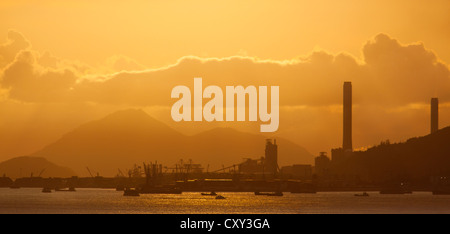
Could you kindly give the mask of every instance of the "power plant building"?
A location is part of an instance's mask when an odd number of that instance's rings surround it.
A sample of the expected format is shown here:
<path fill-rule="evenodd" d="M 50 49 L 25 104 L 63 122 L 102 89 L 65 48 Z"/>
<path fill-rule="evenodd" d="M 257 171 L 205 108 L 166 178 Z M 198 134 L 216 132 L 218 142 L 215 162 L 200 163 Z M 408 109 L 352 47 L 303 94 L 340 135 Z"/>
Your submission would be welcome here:
<path fill-rule="evenodd" d="M 308 164 L 295 164 L 291 166 L 285 166 L 281 168 L 281 173 L 283 176 L 284 177 L 288 178 L 293 179 L 310 180 L 312 177 L 312 166 Z"/>
<path fill-rule="evenodd" d="M 265 157 L 261 157 L 260 159 L 252 159 L 248 158 L 242 163 L 238 165 L 240 173 L 249 174 L 264 174 L 277 175 L 279 170 L 278 163 L 278 147 L 275 140 L 267 139 L 265 147 Z"/>
<path fill-rule="evenodd" d="M 315 174 L 322 175 L 324 175 L 328 173 L 330 166 L 330 160 L 327 156 L 326 152 L 320 152 L 320 154 L 319 156 L 315 158 Z"/>

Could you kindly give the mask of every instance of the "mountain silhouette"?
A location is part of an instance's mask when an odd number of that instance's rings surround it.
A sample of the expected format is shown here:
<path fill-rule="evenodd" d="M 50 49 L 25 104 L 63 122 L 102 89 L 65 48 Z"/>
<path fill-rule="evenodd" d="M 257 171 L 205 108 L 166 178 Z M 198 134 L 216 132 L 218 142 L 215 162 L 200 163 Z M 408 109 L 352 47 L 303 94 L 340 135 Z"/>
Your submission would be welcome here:
<path fill-rule="evenodd" d="M 59 166 L 51 162 L 44 158 L 36 157 L 23 156 L 21 157 L 16 157 L 0 163 L 0 174 L 13 178 L 26 177 L 32 176 L 53 177 L 65 177 L 63 178 L 74 176 L 77 174 L 74 171 L 68 168 Z"/>
<path fill-rule="evenodd" d="M 87 123 L 66 134 L 57 141 L 45 147 L 32 155 L 35 156 L 44 157 L 59 164 L 69 166 L 81 175 L 87 175 L 87 167 L 103 176 L 112 176 L 117 174 L 118 168 L 125 169 L 142 162 L 157 161 L 170 167 L 182 159 L 186 162 L 189 158 L 195 163 L 201 163 L 205 168 L 209 165 L 210 170 L 241 163 L 244 158 L 259 158 L 264 156 L 265 136 L 247 133 L 227 128 L 218 128 L 192 136 L 187 136 L 180 133 L 161 122 L 151 117 L 142 110 L 130 109 L 111 114 L 102 119 Z M 277 142 L 279 146 L 279 165 L 312 163 L 314 157 L 301 147 L 287 140 L 279 138 Z"/>
<path fill-rule="evenodd" d="M 363 175 L 374 181 L 384 181 L 396 179 L 400 180 L 429 181 L 430 177 L 437 176 L 450 176 L 450 127 L 446 127 L 434 133 L 420 137 L 415 137 L 401 143 L 390 143 L 386 142 L 368 149 L 367 151 L 357 152 L 340 166 L 339 170 L 344 174 Z"/>

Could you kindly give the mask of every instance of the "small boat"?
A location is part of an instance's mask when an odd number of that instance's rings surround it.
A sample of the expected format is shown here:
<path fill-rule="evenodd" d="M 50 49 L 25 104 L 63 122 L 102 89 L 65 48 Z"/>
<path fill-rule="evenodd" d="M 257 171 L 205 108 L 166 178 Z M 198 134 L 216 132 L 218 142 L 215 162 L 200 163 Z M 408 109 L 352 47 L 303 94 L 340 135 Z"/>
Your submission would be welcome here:
<path fill-rule="evenodd" d="M 367 197 L 370 195 L 366 192 L 361 193 L 363 194 L 354 194 L 354 196 L 363 197 Z"/>
<path fill-rule="evenodd" d="M 283 193 L 280 191 L 276 192 L 266 192 L 268 193 L 260 192 L 256 192 L 253 194 L 258 195 L 273 196 L 283 196 Z"/>
<path fill-rule="evenodd" d="M 226 199 L 226 198 L 220 195 L 218 195 L 214 198 L 217 199 Z"/>
<path fill-rule="evenodd" d="M 67 189 L 58 189 L 60 188 L 55 189 L 55 193 L 56 191 L 61 192 L 74 192 L 77 190 L 73 187 L 71 187 Z"/>
<path fill-rule="evenodd" d="M 51 193 L 52 192 L 51 188 L 44 187 L 42 190 L 43 193 Z"/>
<path fill-rule="evenodd" d="M 124 191 L 123 197 L 124 196 L 140 196 L 139 191 L 135 189 L 131 189 L 127 188 Z"/>
<path fill-rule="evenodd" d="M 213 191 L 214 192 L 206 193 L 201 193 L 201 195 L 206 196 L 216 196 L 217 194 Z"/>

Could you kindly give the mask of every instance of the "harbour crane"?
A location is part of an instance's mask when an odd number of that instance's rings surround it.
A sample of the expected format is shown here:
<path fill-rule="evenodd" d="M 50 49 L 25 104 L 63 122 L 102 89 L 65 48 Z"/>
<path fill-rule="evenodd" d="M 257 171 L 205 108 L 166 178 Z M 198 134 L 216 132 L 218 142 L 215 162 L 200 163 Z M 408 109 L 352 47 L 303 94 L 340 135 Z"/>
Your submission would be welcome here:
<path fill-rule="evenodd" d="M 89 168 L 87 167 L 86 166 L 87 170 L 92 178 L 94 178 L 94 177 L 91 172 Z"/>
<path fill-rule="evenodd" d="M 118 173 L 119 171 L 118 176 L 125 177 L 126 177 L 120 169 L 119 167 L 118 169 Z"/>
<path fill-rule="evenodd" d="M 41 176 L 44 172 L 46 169 L 45 167 L 43 170 L 42 169 L 38 176 L 38 177 L 42 177 Z"/>

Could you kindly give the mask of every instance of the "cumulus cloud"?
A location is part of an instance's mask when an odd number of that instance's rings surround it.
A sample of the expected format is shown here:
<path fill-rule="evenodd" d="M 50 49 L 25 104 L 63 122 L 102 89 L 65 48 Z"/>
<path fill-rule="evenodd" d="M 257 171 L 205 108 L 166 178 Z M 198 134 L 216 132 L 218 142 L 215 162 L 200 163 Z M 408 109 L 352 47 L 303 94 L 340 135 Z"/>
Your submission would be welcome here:
<path fill-rule="evenodd" d="M 103 82 L 83 82 L 76 89 L 77 95 L 91 101 L 121 104 L 128 104 L 149 106 L 154 105 L 166 105 L 172 102 L 168 95 L 173 87 L 181 84 L 191 86 L 193 77 L 203 77 L 204 86 L 212 84 L 221 86 L 232 85 L 280 85 L 280 99 L 282 105 L 335 105 L 341 103 L 342 82 L 347 81 L 353 81 L 355 103 L 393 106 L 419 102 L 427 102 L 431 96 L 438 96 L 445 100 L 450 99 L 450 79 L 448 66 L 438 60 L 436 55 L 421 44 L 404 45 L 384 34 L 380 34 L 366 44 L 363 49 L 364 59 L 360 61 L 350 55 L 343 53 L 333 55 L 324 51 L 316 51 L 308 56 L 287 61 L 260 60 L 250 57 L 209 58 L 187 57 L 181 59 L 176 65 L 162 69 L 151 70 L 140 72 L 124 72 L 110 76 L 106 78 L 102 77 Z"/>
<path fill-rule="evenodd" d="M 31 45 L 25 37 L 20 33 L 11 29 L 8 33 L 7 42 L 0 46 L 0 100 L 10 99 L 32 103 L 39 103 L 77 101 L 78 97 L 72 95 L 72 91 L 75 87 L 76 83 L 83 80 L 92 80 L 99 81 L 101 76 L 108 74 L 114 74 L 127 71 L 143 70 L 146 68 L 136 61 L 126 56 L 120 55 L 111 56 L 95 68 L 80 61 L 69 60 L 57 57 L 46 51 L 42 54 L 32 49 Z M 87 100 L 83 98 L 80 100 Z"/>
<path fill-rule="evenodd" d="M 353 81 L 354 125 L 355 147 L 377 143 L 388 138 L 392 140 L 401 140 L 408 136 L 415 136 L 428 132 L 429 102 L 430 98 L 436 96 L 440 98 L 442 119 L 441 126 L 450 124 L 446 119 L 450 110 L 446 104 L 450 102 L 450 80 L 449 67 L 421 43 L 403 44 L 385 34 L 380 34 L 366 43 L 362 50 L 364 56 L 360 59 L 346 53 L 332 54 L 325 51 L 315 51 L 308 55 L 284 61 L 264 60 L 247 56 L 236 56 L 224 58 L 203 58 L 192 56 L 183 57 L 176 64 L 158 69 L 147 69 L 136 61 L 125 56 L 113 56 L 97 67 L 88 66 L 82 63 L 62 59 L 48 53 L 40 54 L 29 49 L 19 51 L 3 69 L 0 79 L 0 96 L 26 103 L 40 104 L 57 103 L 63 104 L 78 103 L 92 103 L 98 106 L 114 108 L 139 107 L 151 108 L 156 107 L 164 107 L 150 113 L 168 124 L 184 132 L 199 131 L 225 124 L 250 131 L 258 131 L 258 124 L 250 123 L 202 123 L 193 128 L 193 123 L 175 123 L 171 121 L 169 108 L 175 102 L 170 97 L 171 89 L 178 85 L 185 85 L 193 89 L 193 77 L 203 77 L 203 86 L 217 85 L 223 88 L 228 85 L 280 86 L 280 129 L 274 134 L 290 139 L 294 139 L 298 144 L 307 146 L 313 153 L 341 145 L 342 89 L 343 81 Z"/>
<path fill-rule="evenodd" d="M 0 68 L 4 67 L 12 61 L 13 61 L 17 54 L 19 52 L 30 47 L 30 44 L 21 33 L 18 32 L 13 30 L 9 30 L 7 36 L 7 42 L 4 44 L 0 45 Z"/>
<path fill-rule="evenodd" d="M 106 59 L 105 66 L 107 70 L 107 72 L 111 73 L 125 71 L 135 71 L 144 70 L 145 66 L 133 59 L 123 55 L 115 55 Z"/>
<path fill-rule="evenodd" d="M 449 69 L 447 65 L 437 59 L 437 55 L 431 51 L 426 49 L 423 44 L 419 43 L 418 44 L 402 45 L 396 40 L 384 34 L 380 34 L 371 41 L 366 44 L 363 49 L 365 67 L 367 71 L 366 79 L 363 89 L 369 91 L 371 99 L 375 99 L 377 96 L 379 101 L 391 102 L 397 104 L 401 104 L 417 102 L 422 102 L 433 96 L 438 96 L 448 100 L 450 93 L 450 80 Z"/>
<path fill-rule="evenodd" d="M 42 54 L 36 51 L 32 51 L 35 55 L 36 59 L 38 65 L 44 68 L 57 69 L 65 69 L 70 70 L 76 74 L 79 77 L 90 74 L 100 74 L 98 69 L 96 69 L 82 62 L 78 61 L 63 59 L 56 56 L 47 51 L 46 51 Z"/>
<path fill-rule="evenodd" d="M 259 60 L 254 58 L 237 56 L 226 58 L 209 58 L 205 59 L 191 56 L 182 58 L 176 65 L 162 69 L 148 70 L 141 72 L 124 72 L 107 77 L 101 77 L 102 82 L 83 82 L 78 85 L 75 91 L 76 95 L 91 101 L 100 102 L 149 106 L 154 105 L 169 105 L 172 101 L 169 96 L 171 89 L 177 85 L 186 85 L 192 88 L 194 77 L 203 77 L 204 86 L 211 85 L 217 85 L 223 87 L 227 85 L 280 85 L 281 99 L 284 105 L 301 105 L 305 104 L 316 105 L 326 105 L 332 103 L 339 103 L 340 93 L 332 90 L 341 85 L 341 81 L 346 79 L 346 74 L 340 66 L 345 65 L 354 69 L 351 74 L 358 75 L 361 71 L 352 57 L 342 54 L 336 57 L 323 52 L 315 52 L 305 60 L 295 60 L 281 62 L 277 61 Z M 315 90 L 324 90 L 319 93 Z"/>
<path fill-rule="evenodd" d="M 146 67 L 135 60 L 126 56 L 122 55 L 116 55 L 106 58 L 104 62 L 96 66 L 91 66 L 82 62 L 78 61 L 64 59 L 56 56 L 47 51 L 42 54 L 34 51 L 36 55 L 36 59 L 38 64 L 44 68 L 61 69 L 67 69 L 71 70 L 78 75 L 80 79 L 87 77 L 94 77 L 102 75 L 113 74 L 121 72 L 134 71 L 141 71 L 146 69 Z"/>
<path fill-rule="evenodd" d="M 10 98 L 27 102 L 58 102 L 66 99 L 70 92 L 71 87 L 75 84 L 77 78 L 73 72 L 67 69 L 61 70 L 47 69 L 39 66 L 36 61 L 35 55 L 30 51 L 20 51 L 13 62 L 6 67 L 3 73 L 0 83 L 2 87 L 8 89 Z"/>
<path fill-rule="evenodd" d="M 405 105 L 410 103 L 425 102 L 432 96 L 438 96 L 448 100 L 450 93 L 450 82 L 448 66 L 438 60 L 436 55 L 421 44 L 403 45 L 396 40 L 384 34 L 379 34 L 363 47 L 363 57 L 361 61 L 346 53 L 334 55 L 324 51 L 314 51 L 310 55 L 285 61 L 262 60 L 252 57 L 235 56 L 226 58 L 203 58 L 188 56 L 181 59 L 174 65 L 159 69 L 145 70 L 143 66 L 134 60 L 125 56 L 113 56 L 97 69 L 80 65 L 57 58 L 48 53 L 42 54 L 25 52 L 19 54 L 16 58 L 4 71 L 2 86 L 10 89 L 10 98 L 31 102 L 50 101 L 62 101 L 73 100 L 112 104 L 145 106 L 162 105 L 170 105 L 173 101 L 169 95 L 172 88 L 178 85 L 186 85 L 192 87 L 193 77 L 203 77 L 204 86 L 215 84 L 220 86 L 233 85 L 279 85 L 281 105 L 293 106 L 304 105 L 312 106 L 325 105 L 337 105 L 341 103 L 342 82 L 353 81 L 355 103 L 387 105 Z M 17 32 L 13 37 L 17 41 L 27 41 Z M 46 67 L 46 72 L 35 67 Z M 21 61 L 30 56 L 29 61 Z"/>

